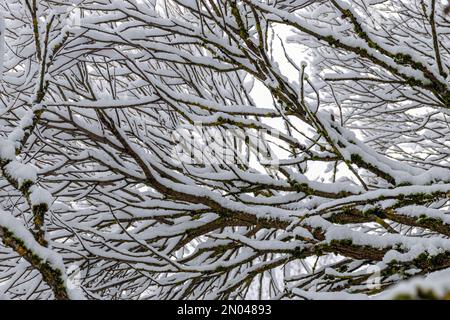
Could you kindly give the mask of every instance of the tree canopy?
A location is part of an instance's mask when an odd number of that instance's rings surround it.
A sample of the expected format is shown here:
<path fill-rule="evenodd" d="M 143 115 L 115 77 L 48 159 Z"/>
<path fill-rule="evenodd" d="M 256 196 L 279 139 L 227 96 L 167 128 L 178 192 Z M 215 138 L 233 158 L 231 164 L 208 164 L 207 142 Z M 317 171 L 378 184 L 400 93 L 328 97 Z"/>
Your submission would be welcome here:
<path fill-rule="evenodd" d="M 0 0 L 0 297 L 11 299 L 294 299 L 395 297 L 389 290 L 415 276 L 447 279 L 450 266 L 450 18 L 446 1 L 436 0 L 119 0 Z M 446 294 L 433 287 L 433 297 Z M 441 286 L 449 282 L 433 280 Z"/>

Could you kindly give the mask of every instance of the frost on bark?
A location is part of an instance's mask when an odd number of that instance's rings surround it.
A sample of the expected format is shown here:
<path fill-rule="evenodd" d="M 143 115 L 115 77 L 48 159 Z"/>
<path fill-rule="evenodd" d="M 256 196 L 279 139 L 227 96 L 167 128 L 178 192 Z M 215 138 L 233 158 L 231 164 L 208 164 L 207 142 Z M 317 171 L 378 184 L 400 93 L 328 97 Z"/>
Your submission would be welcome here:
<path fill-rule="evenodd" d="M 445 0 L 239 0 L 88 0 L 80 1 L 0 0 L 0 261 L 0 298 L 13 299 L 199 299 L 444 298 L 449 293 L 450 238 L 450 18 Z"/>

